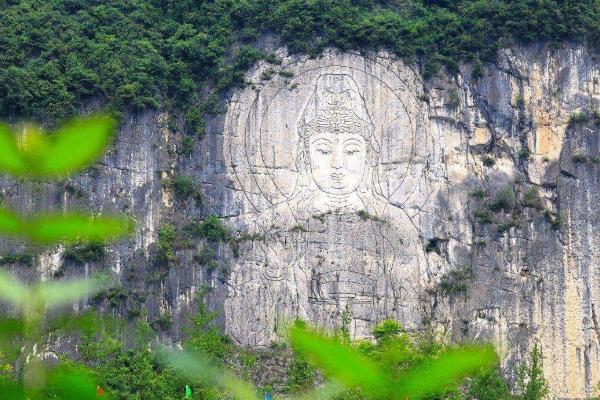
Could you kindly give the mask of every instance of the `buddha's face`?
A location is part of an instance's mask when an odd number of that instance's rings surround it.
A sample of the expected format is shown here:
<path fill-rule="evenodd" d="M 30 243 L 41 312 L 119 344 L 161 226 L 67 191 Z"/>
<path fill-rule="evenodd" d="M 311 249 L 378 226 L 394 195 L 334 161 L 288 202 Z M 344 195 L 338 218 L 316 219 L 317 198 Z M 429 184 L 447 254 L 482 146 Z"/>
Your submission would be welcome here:
<path fill-rule="evenodd" d="M 348 194 L 357 190 L 364 177 L 367 160 L 367 144 L 364 138 L 354 132 L 342 132 L 333 133 L 326 130 L 319 130 L 311 135 L 309 141 L 309 150 L 311 174 L 316 184 L 322 191 L 332 194 Z"/>

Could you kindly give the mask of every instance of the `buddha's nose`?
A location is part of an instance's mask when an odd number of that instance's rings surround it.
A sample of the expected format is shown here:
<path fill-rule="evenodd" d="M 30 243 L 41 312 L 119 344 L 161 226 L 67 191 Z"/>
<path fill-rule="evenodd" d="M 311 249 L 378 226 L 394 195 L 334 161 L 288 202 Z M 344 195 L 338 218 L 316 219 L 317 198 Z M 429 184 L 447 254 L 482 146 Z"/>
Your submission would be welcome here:
<path fill-rule="evenodd" d="M 333 153 L 333 155 L 331 163 L 332 168 L 338 169 L 342 168 L 342 156 L 340 151 L 339 150 L 335 150 Z"/>

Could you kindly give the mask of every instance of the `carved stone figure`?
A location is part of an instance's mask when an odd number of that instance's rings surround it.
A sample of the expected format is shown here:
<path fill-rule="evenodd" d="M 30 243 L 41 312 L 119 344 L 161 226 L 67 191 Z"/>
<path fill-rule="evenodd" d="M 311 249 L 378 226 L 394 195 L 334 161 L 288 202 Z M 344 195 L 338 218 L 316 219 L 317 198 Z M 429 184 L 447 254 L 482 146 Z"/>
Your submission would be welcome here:
<path fill-rule="evenodd" d="M 344 312 L 351 317 L 350 332 L 355 337 L 367 337 L 373 324 L 385 318 L 398 318 L 409 328 L 418 326 L 422 318 L 422 275 L 424 271 L 424 254 L 418 233 L 406 210 L 391 204 L 381 193 L 380 170 L 380 144 L 375 134 L 376 129 L 360 89 L 353 77 L 347 73 L 332 72 L 319 74 L 313 82 L 312 91 L 297 114 L 295 152 L 293 161 L 295 181 L 284 200 L 251 214 L 247 229 L 256 239 L 241 254 L 229 280 L 230 292 L 225 303 L 226 326 L 233 337 L 242 343 L 265 345 L 275 338 L 278 324 L 294 318 L 299 318 L 330 329 L 339 328 Z M 243 305 L 244 300 L 252 298 L 255 302 L 250 310 Z"/>

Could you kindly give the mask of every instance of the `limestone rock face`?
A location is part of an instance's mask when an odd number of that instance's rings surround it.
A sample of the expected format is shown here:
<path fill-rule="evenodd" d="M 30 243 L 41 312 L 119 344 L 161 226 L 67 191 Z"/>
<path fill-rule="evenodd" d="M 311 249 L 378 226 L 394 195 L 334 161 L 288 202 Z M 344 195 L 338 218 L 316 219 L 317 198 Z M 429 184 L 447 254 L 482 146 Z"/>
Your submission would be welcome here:
<path fill-rule="evenodd" d="M 227 97 L 227 112 L 210 118 L 207 137 L 185 153 L 178 122 L 165 113 L 149 111 L 126 117 L 114 147 L 96 168 L 66 182 L 25 185 L 5 179 L 0 187 L 6 203 L 24 211 L 90 205 L 94 211 L 123 211 L 135 217 L 138 229 L 131 239 L 111 247 L 104 262 L 89 262 L 80 270 L 63 266 L 62 247 L 36 252 L 40 275 L 46 279 L 62 268 L 67 275 L 111 267 L 128 295 L 125 300 L 105 299 L 100 305 L 127 317 L 147 309 L 150 322 L 170 313 L 173 323 L 162 334 L 177 341 L 200 287 L 212 287 L 205 300 L 222 315 L 219 322 L 238 344 L 261 349 L 280 339 L 282 326 L 297 317 L 334 330 L 346 325 L 354 338 L 368 338 L 373 324 L 385 318 L 397 318 L 408 330 L 433 329 L 452 340 L 488 340 L 496 344 L 506 368 L 525 358 L 536 341 L 543 349 L 546 376 L 557 398 L 586 398 L 600 379 L 600 241 L 598 213 L 600 209 L 600 130 L 592 113 L 600 102 L 600 61 L 584 47 L 568 46 L 557 49 L 542 46 L 502 50 L 497 63 L 480 68 L 461 66 L 455 75 L 443 73 L 425 80 L 416 68 L 385 53 L 367 54 L 330 50 L 315 59 L 278 50 L 282 65 L 259 64 L 246 74 L 248 85 Z M 217 244 L 190 234 L 189 222 L 216 213 L 233 232 L 234 242 Z M 166 223 L 174 225 L 179 237 L 168 265 L 157 263 L 158 233 Z M 170 183 L 177 174 L 189 176 L 203 195 L 202 202 L 176 195 Z M 569 124 L 571 114 L 584 111 L 589 117 Z M 2 250 L 18 249 L 20 245 L 4 240 Z M 25 277 L 36 271 L 10 266 Z"/>
<path fill-rule="evenodd" d="M 558 50 L 528 48 L 503 51 L 498 65 L 485 68 L 481 77 L 464 67 L 456 76 L 424 81 L 416 70 L 386 54 L 368 55 L 330 51 L 318 58 L 284 56 L 277 75 L 269 65 L 259 66 L 246 76 L 251 86 L 234 94 L 224 124 L 223 162 L 231 181 L 231 199 L 237 209 L 229 223 L 254 238 L 242 245 L 240 256 L 233 261 L 224 300 L 225 329 L 241 344 L 262 347 L 278 339 L 279 326 L 298 317 L 333 330 L 347 321 L 353 338 L 367 338 L 373 324 L 384 318 L 398 318 L 409 330 L 432 326 L 458 340 L 475 339 L 495 342 L 507 366 L 524 357 L 537 340 L 543 348 L 546 374 L 556 395 L 567 398 L 585 397 L 600 378 L 599 332 L 596 315 L 600 294 L 595 282 L 600 268 L 596 259 L 599 236 L 596 226 L 598 178 L 598 131 L 593 123 L 568 125 L 569 116 L 576 111 L 589 112 L 598 105 L 598 63 L 581 47 Z"/>

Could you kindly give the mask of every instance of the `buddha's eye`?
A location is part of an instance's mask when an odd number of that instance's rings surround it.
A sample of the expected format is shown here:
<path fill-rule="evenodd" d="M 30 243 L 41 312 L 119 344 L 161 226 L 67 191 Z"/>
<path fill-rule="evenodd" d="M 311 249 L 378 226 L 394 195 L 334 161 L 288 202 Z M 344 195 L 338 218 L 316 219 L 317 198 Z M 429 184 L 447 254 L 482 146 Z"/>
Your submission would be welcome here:
<path fill-rule="evenodd" d="M 331 148 L 330 148 L 326 146 L 320 146 L 316 149 L 319 153 L 324 154 L 330 154 L 332 152 Z"/>
<path fill-rule="evenodd" d="M 361 150 L 357 147 L 351 146 L 353 147 L 348 147 L 344 149 L 345 154 L 351 155 L 359 152 Z"/>

